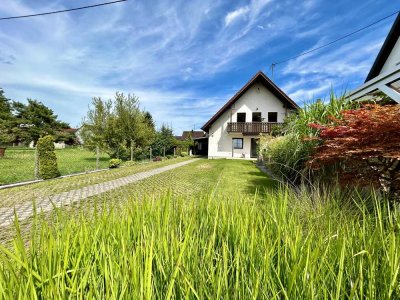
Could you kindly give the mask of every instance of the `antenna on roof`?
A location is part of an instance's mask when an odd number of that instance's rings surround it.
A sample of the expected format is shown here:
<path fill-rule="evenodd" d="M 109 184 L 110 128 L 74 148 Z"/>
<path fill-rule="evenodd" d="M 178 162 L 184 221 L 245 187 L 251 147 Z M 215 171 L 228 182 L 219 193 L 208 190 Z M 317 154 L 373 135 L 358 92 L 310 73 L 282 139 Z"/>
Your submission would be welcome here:
<path fill-rule="evenodd" d="M 277 64 L 273 63 L 271 65 L 271 78 L 273 81 L 274 77 L 274 69 L 276 65 Z"/>

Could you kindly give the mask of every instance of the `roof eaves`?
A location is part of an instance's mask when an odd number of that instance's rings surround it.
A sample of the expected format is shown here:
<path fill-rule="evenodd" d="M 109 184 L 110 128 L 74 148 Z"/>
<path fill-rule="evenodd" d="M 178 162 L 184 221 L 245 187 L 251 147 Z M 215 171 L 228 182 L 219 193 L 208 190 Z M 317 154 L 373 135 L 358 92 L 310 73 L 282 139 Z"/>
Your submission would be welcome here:
<path fill-rule="evenodd" d="M 378 76 L 397 41 L 400 35 L 400 14 L 399 12 L 392 26 L 373 64 L 364 82 L 366 82 L 372 79 L 377 76 Z"/>

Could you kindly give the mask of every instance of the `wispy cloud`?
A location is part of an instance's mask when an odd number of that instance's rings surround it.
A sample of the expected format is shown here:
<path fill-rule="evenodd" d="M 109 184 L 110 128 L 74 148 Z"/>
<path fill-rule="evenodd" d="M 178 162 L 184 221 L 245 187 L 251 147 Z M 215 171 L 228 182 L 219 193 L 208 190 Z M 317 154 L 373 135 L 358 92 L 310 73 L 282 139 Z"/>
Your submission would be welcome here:
<path fill-rule="evenodd" d="M 225 26 L 228 26 L 237 19 L 241 17 L 244 17 L 250 10 L 249 6 L 245 6 L 237 9 L 228 13 L 225 17 Z"/>
<path fill-rule="evenodd" d="M 8 97 L 20 100 L 30 97 L 37 98 L 53 108 L 62 119 L 74 125 L 80 122 L 93 96 L 112 97 L 115 91 L 135 93 L 141 100 L 142 105 L 153 114 L 158 124 L 172 122 L 177 133 L 184 129 L 190 129 L 194 123 L 203 123 L 259 69 L 267 69 L 270 63 L 313 47 L 348 29 L 343 26 L 345 18 L 355 21 L 352 15 L 337 14 L 332 18 L 332 10 L 347 6 L 349 11 L 355 10 L 360 17 L 362 11 L 373 12 L 374 2 L 350 3 L 345 0 L 339 0 L 327 8 L 318 0 L 297 1 L 293 0 L 242 0 L 234 3 L 218 0 L 169 1 L 158 0 L 149 2 L 131 1 L 106 7 L 71 13 L 3 22 L 0 34 L 0 87 L 4 88 Z M 294 60 L 285 65 L 279 66 L 274 79 L 296 100 L 323 93 L 333 84 L 360 82 L 367 71 L 383 39 L 389 25 L 351 43 Z M 3 0 L 0 10 L 0 16 L 20 15 L 72 7 L 71 1 L 27 1 Z"/>

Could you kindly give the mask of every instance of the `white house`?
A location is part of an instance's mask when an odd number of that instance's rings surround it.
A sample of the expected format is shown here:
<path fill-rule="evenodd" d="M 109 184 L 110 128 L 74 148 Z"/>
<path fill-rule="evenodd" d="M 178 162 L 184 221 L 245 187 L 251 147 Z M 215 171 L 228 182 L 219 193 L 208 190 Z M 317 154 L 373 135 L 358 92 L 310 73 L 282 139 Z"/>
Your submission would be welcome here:
<path fill-rule="evenodd" d="M 349 93 L 349 98 L 353 100 L 363 101 L 372 98 L 379 93 L 383 93 L 396 102 L 400 104 L 400 13 L 399 13 L 381 48 L 369 73 L 363 85 Z"/>
<path fill-rule="evenodd" d="M 284 121 L 284 118 L 291 112 L 298 109 L 298 105 L 292 100 L 263 73 L 260 71 L 252 78 L 201 128 L 208 134 L 208 158 L 257 158 L 257 143 L 260 133 L 269 133 L 272 127 Z"/>

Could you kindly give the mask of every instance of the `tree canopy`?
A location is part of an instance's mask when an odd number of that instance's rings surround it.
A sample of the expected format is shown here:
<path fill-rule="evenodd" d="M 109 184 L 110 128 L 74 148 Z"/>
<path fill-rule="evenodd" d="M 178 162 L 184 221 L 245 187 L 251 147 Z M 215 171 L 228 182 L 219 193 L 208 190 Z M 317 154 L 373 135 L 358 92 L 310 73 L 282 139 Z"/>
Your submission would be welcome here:
<path fill-rule="evenodd" d="M 164 124 L 163 124 L 159 130 L 157 131 L 154 143 L 152 144 L 153 154 L 156 155 L 162 155 L 165 149 L 166 154 L 167 154 L 171 153 L 173 148 L 176 144 L 176 141 L 174 137 L 172 128 L 170 128 Z"/>
<path fill-rule="evenodd" d="M 57 117 L 52 110 L 39 101 L 27 98 L 27 104 L 16 101 L 12 101 L 4 96 L 4 91 L 0 88 L 0 143 L 9 143 L 13 142 L 29 144 L 32 141 L 36 142 L 40 137 L 49 134 L 53 135 L 57 138 L 59 133 L 65 128 L 69 128 L 69 124 L 58 120 Z"/>
<path fill-rule="evenodd" d="M 93 98 L 91 107 L 83 121 L 82 132 L 82 137 L 86 146 L 93 149 L 97 147 L 106 152 L 112 157 L 125 158 L 135 156 L 146 148 L 150 146 L 154 139 L 155 131 L 151 114 L 140 109 L 139 99 L 134 95 L 125 95 L 122 93 L 116 92 L 114 99 L 104 100 L 99 97 Z"/>

